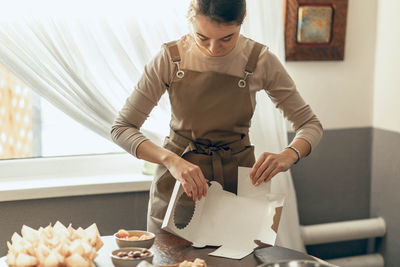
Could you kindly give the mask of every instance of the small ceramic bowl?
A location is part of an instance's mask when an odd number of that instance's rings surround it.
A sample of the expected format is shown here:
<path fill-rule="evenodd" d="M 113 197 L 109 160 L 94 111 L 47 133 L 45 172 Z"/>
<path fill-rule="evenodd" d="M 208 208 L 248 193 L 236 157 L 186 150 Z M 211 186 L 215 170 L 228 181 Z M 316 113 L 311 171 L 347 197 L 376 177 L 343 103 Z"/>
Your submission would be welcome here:
<path fill-rule="evenodd" d="M 142 240 L 128 240 L 124 238 L 121 238 L 117 236 L 118 232 L 114 234 L 114 237 L 119 248 L 130 247 L 150 248 L 153 244 L 155 240 L 155 234 L 147 231 L 135 230 L 126 230 L 129 234 L 129 236 L 135 236 L 139 237 L 145 234 L 146 235 L 151 236 L 151 238 L 150 239 Z"/>
<path fill-rule="evenodd" d="M 145 257 L 137 258 L 125 258 L 119 257 L 117 256 L 119 252 L 125 252 L 127 253 L 131 251 L 135 252 L 136 251 L 141 251 L 145 248 L 133 247 L 124 247 L 126 248 L 122 248 L 112 251 L 111 255 L 111 259 L 114 266 L 117 267 L 130 267 L 137 266 L 140 262 L 144 260 L 150 263 L 152 263 L 153 258 L 154 254 L 150 251 L 150 255 Z"/>

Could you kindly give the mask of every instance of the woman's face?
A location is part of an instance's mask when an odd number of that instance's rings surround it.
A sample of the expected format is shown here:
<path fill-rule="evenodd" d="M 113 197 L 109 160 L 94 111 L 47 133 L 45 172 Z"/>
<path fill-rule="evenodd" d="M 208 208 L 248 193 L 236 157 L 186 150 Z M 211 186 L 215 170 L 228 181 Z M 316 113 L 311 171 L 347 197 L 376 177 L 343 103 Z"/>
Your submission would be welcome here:
<path fill-rule="evenodd" d="M 213 22 L 206 17 L 202 15 L 196 15 L 193 19 L 192 25 L 194 38 L 198 46 L 203 53 L 208 56 L 213 57 L 219 57 L 227 55 L 235 46 L 239 36 L 240 30 L 240 26 L 235 23 L 229 24 Z"/>

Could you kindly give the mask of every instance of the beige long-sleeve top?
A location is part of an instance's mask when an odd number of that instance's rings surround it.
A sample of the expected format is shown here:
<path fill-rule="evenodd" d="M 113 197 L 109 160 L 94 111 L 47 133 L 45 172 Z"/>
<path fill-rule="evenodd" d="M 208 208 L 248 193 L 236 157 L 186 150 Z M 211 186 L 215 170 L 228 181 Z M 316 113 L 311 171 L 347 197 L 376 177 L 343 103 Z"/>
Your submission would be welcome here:
<path fill-rule="evenodd" d="M 272 101 L 283 113 L 284 117 L 290 121 L 296 133 L 295 138 L 302 138 L 309 142 L 312 148 L 316 147 L 322 136 L 322 127 L 318 119 L 309 106 L 304 101 L 297 90 L 294 83 L 276 56 L 265 46 L 260 54 L 256 68 L 253 74 L 247 78 L 249 85 L 252 106 L 255 107 L 255 93 L 264 89 Z M 142 125 L 171 82 L 175 68 L 165 44 L 160 51 L 145 67 L 144 72 L 132 93 L 127 99 L 125 104 L 117 116 L 111 130 L 112 139 L 125 150 L 135 156 L 137 147 L 147 139 L 140 131 Z M 199 49 L 191 35 L 186 35 L 178 41 L 178 47 L 181 57 L 180 68 L 198 71 L 214 71 L 236 76 L 243 77 L 245 67 L 252 49 L 254 41 L 241 35 L 232 51 L 224 57 L 210 57 L 203 54 Z"/>

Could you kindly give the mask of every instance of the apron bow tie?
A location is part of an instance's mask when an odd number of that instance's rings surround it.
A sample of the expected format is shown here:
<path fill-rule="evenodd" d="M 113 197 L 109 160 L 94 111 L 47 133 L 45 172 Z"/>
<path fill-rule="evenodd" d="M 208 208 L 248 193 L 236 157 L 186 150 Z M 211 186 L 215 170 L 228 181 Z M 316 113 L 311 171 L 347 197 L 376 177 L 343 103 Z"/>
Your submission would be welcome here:
<path fill-rule="evenodd" d="M 191 141 L 185 150 L 186 152 L 190 151 L 196 153 L 208 155 L 212 157 L 212 164 L 214 180 L 221 184 L 223 188 L 224 186 L 223 160 L 226 162 L 231 161 L 232 156 L 231 149 L 227 144 L 222 145 L 204 144 L 199 142 Z M 233 175 L 231 174 L 229 178 L 232 179 L 237 179 L 237 174 Z"/>
<path fill-rule="evenodd" d="M 209 155 L 211 155 L 215 154 L 214 152 L 220 153 L 221 152 L 230 150 L 230 147 L 227 145 L 219 145 L 205 144 L 197 142 L 190 142 L 189 146 L 191 151 L 198 153 Z"/>
<path fill-rule="evenodd" d="M 232 142 L 223 144 L 214 144 L 208 140 L 192 140 L 182 136 L 171 130 L 170 135 L 171 140 L 180 144 L 183 149 L 183 153 L 179 153 L 181 157 L 188 153 L 201 154 L 206 155 L 211 157 L 213 177 L 207 177 L 207 179 L 214 180 L 221 184 L 225 191 L 226 190 L 235 193 L 237 192 L 237 183 L 238 173 L 237 175 L 238 163 L 236 158 L 234 155 L 245 149 L 246 147 L 251 145 L 247 134 L 241 137 L 242 138 Z"/>

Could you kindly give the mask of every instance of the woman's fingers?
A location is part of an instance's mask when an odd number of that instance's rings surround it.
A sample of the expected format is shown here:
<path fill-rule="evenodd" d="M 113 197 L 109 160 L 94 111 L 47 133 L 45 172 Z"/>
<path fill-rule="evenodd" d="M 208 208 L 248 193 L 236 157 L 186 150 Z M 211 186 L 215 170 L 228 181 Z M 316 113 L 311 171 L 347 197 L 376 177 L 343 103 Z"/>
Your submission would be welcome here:
<path fill-rule="evenodd" d="M 198 194 L 194 194 L 193 198 L 194 200 L 195 201 L 200 200 L 204 193 L 203 191 L 204 189 L 201 181 L 199 177 L 195 178 L 194 180 L 196 188 L 196 193 Z"/>
<path fill-rule="evenodd" d="M 268 156 L 266 153 L 262 153 L 264 154 L 259 158 L 259 164 L 256 165 L 252 168 L 255 168 L 256 167 L 254 175 L 252 178 L 252 183 L 255 184 L 256 184 L 263 174 L 267 169 L 270 166 L 271 162 Z"/>
<path fill-rule="evenodd" d="M 253 166 L 250 172 L 250 177 L 253 182 L 254 185 L 254 181 L 256 178 L 256 173 L 261 165 L 264 161 L 265 157 L 264 156 L 266 155 L 262 154 L 258 159 L 254 165 Z"/>
<path fill-rule="evenodd" d="M 273 178 L 277 173 L 285 171 L 290 168 L 290 164 L 288 162 L 287 158 L 283 157 L 282 155 L 265 152 L 260 157 L 257 162 L 253 166 L 250 177 L 254 185 L 258 185 L 263 182 L 267 182 Z"/>
<path fill-rule="evenodd" d="M 200 195 L 199 193 L 199 198 L 196 200 L 200 200 L 201 198 L 206 196 L 208 187 L 207 183 L 208 181 L 204 176 L 200 168 L 199 169 L 199 170 L 197 178 L 198 183 L 196 184 L 202 189 L 198 191 L 202 193 Z"/>
<path fill-rule="evenodd" d="M 205 179 L 201 171 L 201 169 L 198 175 L 196 180 L 195 178 L 195 180 L 198 190 L 198 194 L 196 199 L 194 200 L 201 200 L 201 198 L 206 196 L 208 187 L 207 183 L 208 181 L 209 180 Z"/>
<path fill-rule="evenodd" d="M 203 182 L 203 193 L 204 191 L 203 197 L 206 197 L 207 195 L 207 190 L 208 188 L 207 181 L 206 179 L 204 184 Z"/>
<path fill-rule="evenodd" d="M 184 190 L 188 197 L 192 197 L 191 191 L 191 187 L 189 183 L 182 179 L 181 184 Z"/>
<path fill-rule="evenodd" d="M 263 170 L 266 170 L 262 173 L 260 175 L 256 181 L 255 181 L 254 185 L 257 186 L 263 182 L 269 175 L 274 169 L 274 167 L 270 165 L 271 166 L 269 166 Z"/>
<path fill-rule="evenodd" d="M 192 197 L 195 201 L 199 200 L 204 196 L 206 196 L 208 187 L 207 184 L 208 180 L 204 176 L 200 167 L 180 157 L 178 157 L 173 160 L 171 164 L 169 164 L 168 169 L 173 177 L 180 181 L 187 196 Z"/>
<path fill-rule="evenodd" d="M 186 181 L 190 186 L 192 193 L 192 194 L 187 196 L 193 197 L 194 202 L 195 201 L 200 200 L 202 197 L 206 195 L 207 189 L 207 181 L 209 181 L 205 179 L 200 167 L 194 165 L 194 167 L 192 166 L 182 174 L 182 180 Z"/>
<path fill-rule="evenodd" d="M 190 184 L 192 193 L 191 197 L 193 198 L 194 201 L 197 198 L 198 194 L 198 188 L 194 179 L 190 176 L 185 178 L 187 179 L 187 180 Z"/>

